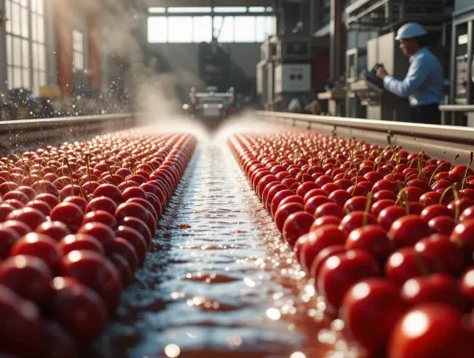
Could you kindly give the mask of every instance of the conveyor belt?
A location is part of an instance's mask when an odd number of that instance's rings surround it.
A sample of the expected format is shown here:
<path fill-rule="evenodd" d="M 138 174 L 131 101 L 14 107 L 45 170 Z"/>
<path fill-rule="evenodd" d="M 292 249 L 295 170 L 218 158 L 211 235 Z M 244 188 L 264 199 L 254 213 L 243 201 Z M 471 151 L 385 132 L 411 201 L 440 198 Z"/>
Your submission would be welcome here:
<path fill-rule="evenodd" d="M 293 253 L 282 240 L 272 221 L 252 191 L 225 145 L 200 144 L 163 218 L 144 266 L 136 275 L 137 280 L 125 292 L 118 314 L 101 341 L 96 345 L 94 354 L 89 353 L 87 357 L 162 357 L 171 356 L 178 346 L 182 357 L 190 358 L 257 357 L 290 357 L 295 351 L 303 351 L 305 355 L 294 355 L 293 358 L 324 357 L 333 345 L 318 343 L 318 333 L 323 341 L 334 343 L 334 334 L 323 328 L 329 326 L 315 302 L 307 303 L 315 292 L 295 262 Z"/>

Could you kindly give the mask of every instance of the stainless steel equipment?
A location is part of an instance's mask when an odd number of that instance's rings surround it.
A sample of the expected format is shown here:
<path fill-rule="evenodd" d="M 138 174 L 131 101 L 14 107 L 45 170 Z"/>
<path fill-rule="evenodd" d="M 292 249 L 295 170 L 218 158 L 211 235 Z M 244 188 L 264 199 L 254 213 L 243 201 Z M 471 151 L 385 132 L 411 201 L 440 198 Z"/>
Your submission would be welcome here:
<path fill-rule="evenodd" d="M 410 111 L 408 101 L 383 90 L 369 81 L 360 78 L 349 84 L 351 91 L 357 94 L 360 99 L 362 105 L 367 106 L 367 119 L 378 119 L 396 121 L 410 121 Z M 409 64 L 408 60 L 399 49 L 397 41 L 395 39 L 395 33 L 391 32 L 374 39 L 369 40 L 367 44 L 367 67 L 372 68 L 377 64 L 383 64 L 389 73 L 399 79 L 403 79 L 407 72 Z"/>
<path fill-rule="evenodd" d="M 452 62 L 452 81 L 453 85 L 451 89 L 451 94 L 452 102 L 458 104 L 470 104 L 474 103 L 474 17 L 474 11 L 469 15 L 464 15 L 453 20 L 453 28 Z"/>

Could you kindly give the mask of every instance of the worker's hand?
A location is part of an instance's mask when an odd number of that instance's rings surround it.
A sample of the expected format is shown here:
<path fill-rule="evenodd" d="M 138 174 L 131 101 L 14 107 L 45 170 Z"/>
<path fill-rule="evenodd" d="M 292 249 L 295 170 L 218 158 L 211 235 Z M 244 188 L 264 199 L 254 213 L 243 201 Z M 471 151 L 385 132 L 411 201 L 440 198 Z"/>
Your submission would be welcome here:
<path fill-rule="evenodd" d="M 383 66 L 379 66 L 376 71 L 376 75 L 383 80 L 388 74 L 384 67 Z"/>

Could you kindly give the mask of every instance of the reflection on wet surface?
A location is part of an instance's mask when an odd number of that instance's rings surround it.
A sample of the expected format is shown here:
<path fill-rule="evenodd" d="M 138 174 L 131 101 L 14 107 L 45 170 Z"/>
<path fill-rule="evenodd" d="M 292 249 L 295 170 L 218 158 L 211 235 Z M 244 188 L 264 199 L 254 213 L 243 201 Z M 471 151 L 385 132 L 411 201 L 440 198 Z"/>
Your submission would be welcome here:
<path fill-rule="evenodd" d="M 300 270 L 287 246 L 282 241 L 272 221 L 257 199 L 228 150 L 223 146 L 202 144 L 198 148 L 161 222 L 145 264 L 136 274 L 136 281 L 124 292 L 121 306 L 107 331 L 88 357 L 165 357 L 204 358 L 245 357 L 292 358 L 341 357 L 346 344 L 333 333 L 342 329 L 342 322 L 336 320 L 331 323 L 323 316 L 324 303 L 317 300 L 313 287 Z"/>

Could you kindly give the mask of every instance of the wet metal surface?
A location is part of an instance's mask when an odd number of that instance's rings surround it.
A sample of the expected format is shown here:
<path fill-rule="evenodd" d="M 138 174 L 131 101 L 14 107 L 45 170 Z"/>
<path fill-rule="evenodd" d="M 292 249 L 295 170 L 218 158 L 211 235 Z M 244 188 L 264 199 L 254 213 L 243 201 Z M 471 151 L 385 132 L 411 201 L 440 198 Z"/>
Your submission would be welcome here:
<path fill-rule="evenodd" d="M 120 309 L 106 332 L 88 357 L 182 357 L 187 358 L 262 357 L 275 358 L 286 357 L 297 358 L 324 357 L 330 355 L 335 346 L 341 351 L 345 350 L 345 343 L 338 340 L 334 331 L 342 328 L 338 320 L 332 323 L 333 330 L 327 329 L 330 325 L 321 313 L 325 305 L 316 299 L 311 283 L 305 278 L 287 245 L 283 243 L 271 219 L 254 194 L 227 148 L 223 145 L 201 144 L 197 149 L 162 219 L 144 267 L 136 273 L 136 281 L 124 292 Z"/>

